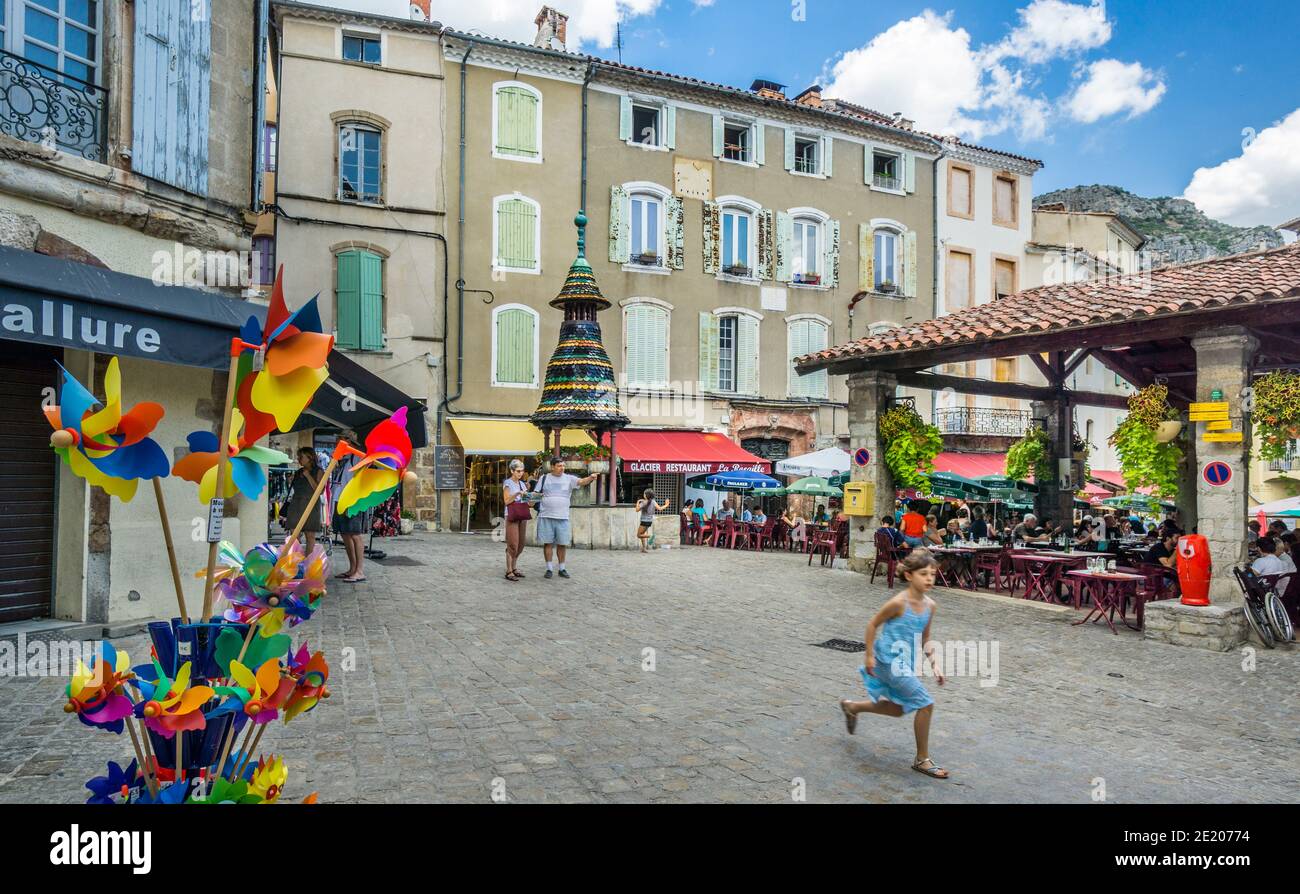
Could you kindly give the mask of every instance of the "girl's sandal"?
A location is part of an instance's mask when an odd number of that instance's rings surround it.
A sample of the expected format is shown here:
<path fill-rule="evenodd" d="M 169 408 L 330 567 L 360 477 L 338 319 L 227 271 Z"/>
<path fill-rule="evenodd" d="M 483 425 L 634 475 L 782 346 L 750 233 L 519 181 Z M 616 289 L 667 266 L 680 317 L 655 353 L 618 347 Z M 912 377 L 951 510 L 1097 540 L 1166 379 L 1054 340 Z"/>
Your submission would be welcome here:
<path fill-rule="evenodd" d="M 504 576 L 505 579 L 512 582 L 516 582 L 520 579 L 515 573 L 511 572 L 507 572 Z"/>
<path fill-rule="evenodd" d="M 845 706 L 845 700 L 841 700 L 840 705 L 845 721 L 848 733 L 851 735 L 855 734 L 856 725 L 857 719 L 856 714 L 850 713 Z"/>
<path fill-rule="evenodd" d="M 948 779 L 949 775 L 946 770 L 936 765 L 932 759 L 927 759 L 912 764 L 912 769 L 923 774 L 936 779 Z M 931 765 L 926 768 L 926 764 Z"/>
<path fill-rule="evenodd" d="M 527 576 L 523 573 L 516 570 L 513 572 L 517 580 L 518 579 L 522 579 Z"/>

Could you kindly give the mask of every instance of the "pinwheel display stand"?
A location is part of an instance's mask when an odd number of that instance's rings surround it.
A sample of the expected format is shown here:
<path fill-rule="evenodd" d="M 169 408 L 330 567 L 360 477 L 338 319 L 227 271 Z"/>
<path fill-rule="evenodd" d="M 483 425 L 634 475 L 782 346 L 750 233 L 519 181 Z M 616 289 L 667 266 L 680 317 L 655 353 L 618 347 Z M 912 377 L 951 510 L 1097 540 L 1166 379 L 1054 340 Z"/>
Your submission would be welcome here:
<path fill-rule="evenodd" d="M 64 369 L 58 405 L 44 410 L 53 430 L 51 446 L 73 473 L 125 502 L 133 498 L 139 480 L 152 480 L 180 614 L 148 625 L 152 660 L 135 666 L 106 640 L 89 668 L 80 663 L 66 690 L 64 710 L 85 725 L 129 738 L 134 756 L 126 767 L 110 761 L 106 774 L 89 780 L 90 803 L 267 803 L 279 800 L 289 775 L 281 756 L 260 754 L 259 745 L 273 721 L 291 722 L 328 698 L 329 667 L 322 652 L 296 647 L 285 631 L 311 618 L 324 597 L 330 568 L 323 546 L 306 555 L 297 538 L 309 516 L 306 512 L 283 544 L 261 543 L 244 552 L 218 536 L 225 498 L 235 491 L 256 500 L 266 485 L 265 465 L 290 459 L 255 442 L 274 431 L 290 431 L 329 372 L 325 362 L 334 339 L 323 333 L 314 298 L 290 314 L 283 299 L 281 268 L 264 325 L 252 316 L 231 345 L 231 362 L 220 434 L 198 431 L 188 437 L 190 452 L 168 469 L 167 454 L 149 435 L 164 415 L 161 405 L 145 402 L 122 412 L 120 375 L 115 357 L 107 366 L 102 403 Z M 351 515 L 384 502 L 402 483 L 412 452 L 404 407 L 369 433 L 363 450 L 341 441 L 308 507 L 310 513 L 330 473 L 341 460 L 351 463 L 352 478 L 339 496 L 339 511 Z M 209 507 L 209 547 L 201 613 L 190 617 L 159 481 L 169 474 L 197 483 L 200 500 Z"/>

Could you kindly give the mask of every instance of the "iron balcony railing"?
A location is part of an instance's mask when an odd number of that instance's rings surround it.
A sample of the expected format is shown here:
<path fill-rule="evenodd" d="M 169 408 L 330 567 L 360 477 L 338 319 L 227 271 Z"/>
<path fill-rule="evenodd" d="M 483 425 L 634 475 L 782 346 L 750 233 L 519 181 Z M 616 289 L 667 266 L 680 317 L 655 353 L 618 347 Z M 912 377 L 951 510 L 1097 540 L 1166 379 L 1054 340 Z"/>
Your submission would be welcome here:
<path fill-rule="evenodd" d="M 0 133 L 28 142 L 37 143 L 99 162 L 105 161 L 107 137 L 108 90 L 0 49 Z"/>
<path fill-rule="evenodd" d="M 879 174 L 878 173 L 873 176 L 873 183 L 876 188 L 898 191 L 901 190 L 901 180 L 896 177 Z"/>
<path fill-rule="evenodd" d="M 1269 470 L 1285 472 L 1296 470 L 1300 470 L 1300 442 L 1291 439 L 1286 445 L 1284 456 L 1280 459 L 1269 461 Z"/>
<path fill-rule="evenodd" d="M 992 435 L 1020 437 L 1024 435 L 1032 422 L 1032 415 L 1029 411 L 983 408 L 956 407 L 935 409 L 933 415 L 935 425 L 942 434 Z"/>

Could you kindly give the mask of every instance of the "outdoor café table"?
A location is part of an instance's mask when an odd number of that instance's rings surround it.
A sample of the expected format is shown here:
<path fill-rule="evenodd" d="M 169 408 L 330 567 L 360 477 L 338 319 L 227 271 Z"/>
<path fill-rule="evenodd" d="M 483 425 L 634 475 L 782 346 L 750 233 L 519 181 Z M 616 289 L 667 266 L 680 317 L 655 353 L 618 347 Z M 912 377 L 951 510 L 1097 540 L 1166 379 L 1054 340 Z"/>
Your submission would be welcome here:
<path fill-rule="evenodd" d="M 951 546 L 934 546 L 929 549 L 940 557 L 938 585 L 949 587 L 954 586 L 973 590 L 977 588 L 974 573 L 974 559 L 976 554 L 974 550 L 964 545 L 955 545 Z M 946 563 L 942 560 L 946 558 L 951 560 Z"/>
<path fill-rule="evenodd" d="M 1087 555 L 1061 554 L 1053 555 L 1040 552 L 1019 551 L 1016 554 L 1025 561 L 1026 577 L 1024 598 L 1051 603 L 1059 600 L 1059 588 L 1063 570 L 1086 561 Z"/>
<path fill-rule="evenodd" d="M 1104 619 L 1113 633 L 1118 633 L 1113 621 L 1115 611 L 1119 609 L 1122 618 L 1124 603 L 1130 594 L 1137 600 L 1137 586 L 1144 581 L 1143 576 L 1121 572 L 1093 572 L 1085 570 L 1073 570 L 1067 573 L 1082 580 L 1092 600 L 1092 607 L 1088 615 L 1078 621 L 1072 623 L 1074 627 L 1098 618 Z"/>

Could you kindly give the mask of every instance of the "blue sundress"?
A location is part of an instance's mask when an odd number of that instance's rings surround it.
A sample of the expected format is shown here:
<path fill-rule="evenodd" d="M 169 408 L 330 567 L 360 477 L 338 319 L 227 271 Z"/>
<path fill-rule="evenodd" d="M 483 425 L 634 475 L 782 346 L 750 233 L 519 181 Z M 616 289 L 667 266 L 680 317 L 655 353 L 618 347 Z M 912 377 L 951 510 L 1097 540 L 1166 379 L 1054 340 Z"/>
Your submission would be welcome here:
<path fill-rule="evenodd" d="M 909 604 L 905 604 L 903 614 L 887 621 L 878 632 L 874 647 L 875 666 L 874 676 L 867 673 L 864 665 L 859 669 L 869 696 L 873 702 L 885 699 L 899 705 L 906 714 L 933 704 L 933 699 L 916 674 L 916 646 L 920 644 L 931 614 L 929 607 L 920 613 L 914 612 Z"/>

